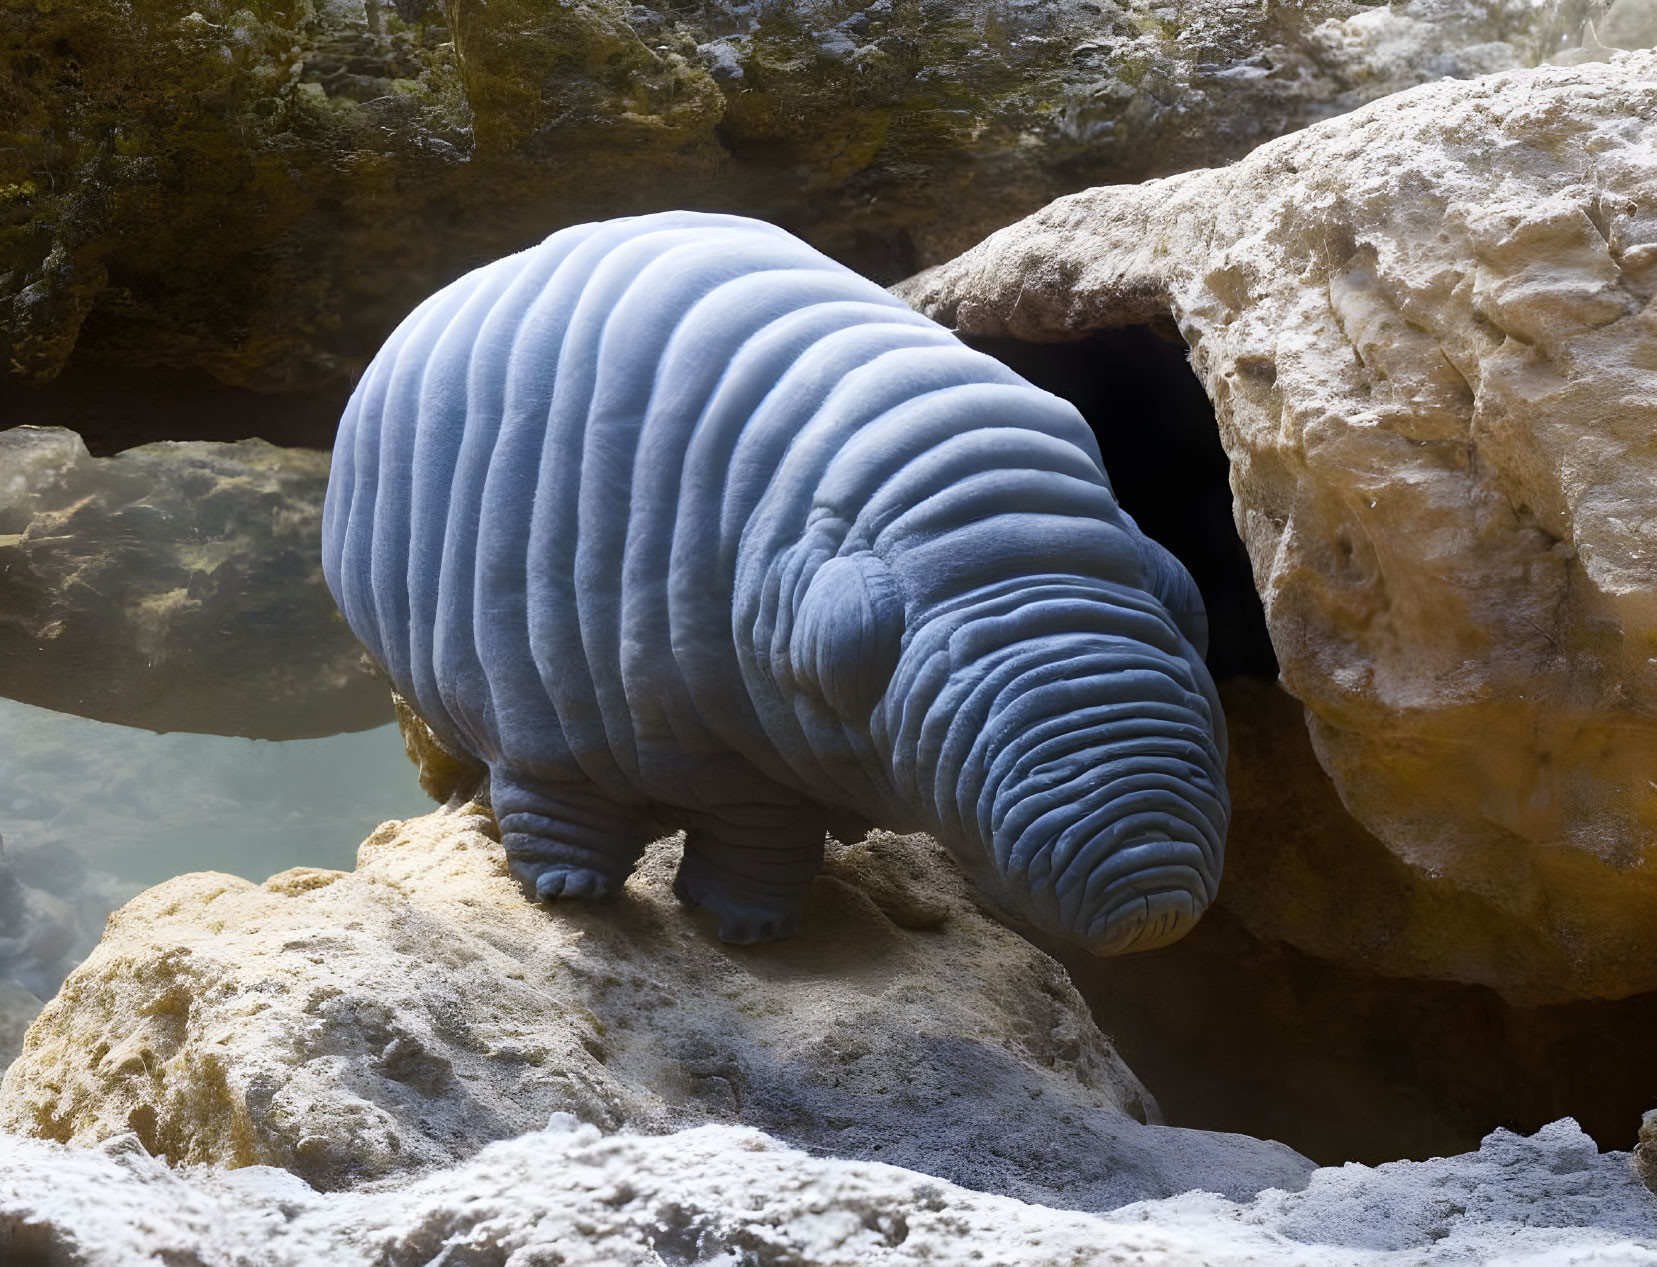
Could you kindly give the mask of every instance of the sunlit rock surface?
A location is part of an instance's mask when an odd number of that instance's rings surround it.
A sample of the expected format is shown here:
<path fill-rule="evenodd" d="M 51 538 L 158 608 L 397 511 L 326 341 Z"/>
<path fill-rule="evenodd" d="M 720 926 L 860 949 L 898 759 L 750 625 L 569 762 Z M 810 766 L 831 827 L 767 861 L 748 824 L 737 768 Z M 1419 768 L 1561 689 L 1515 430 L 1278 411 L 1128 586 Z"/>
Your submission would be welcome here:
<path fill-rule="evenodd" d="M 1248 0 L 907 3 L 903 0 L 549 4 L 528 0 L 366 0 L 246 5 L 237 0 L 16 0 L 0 9 L 11 122 L 0 150 L 0 191 L 11 230 L 0 249 L 0 351 L 26 381 L 50 380 L 77 349 L 108 364 L 205 369 L 229 384 L 284 391 L 344 380 L 412 304 L 464 270 L 569 223 L 676 205 L 742 211 L 773 218 L 854 267 L 888 281 L 964 249 L 989 231 L 1072 189 L 1233 160 L 1262 141 L 1414 83 L 1526 65 L 1580 47 L 1610 0 L 1491 5 L 1480 0 L 1416 0 L 1378 7 L 1347 0 L 1265 5 Z"/>
<path fill-rule="evenodd" d="M 737 1262 L 819 1267 L 966 1263 L 1242 1267 L 1444 1267 L 1498 1262 L 1525 1266 L 1576 1262 L 1635 1267 L 1657 1263 L 1657 1201 L 1630 1175 L 1625 1155 L 1599 1155 L 1568 1119 L 1528 1139 L 1498 1131 L 1477 1152 L 1429 1162 L 1319 1170 L 1301 1192 L 1268 1191 L 1241 1203 L 1203 1192 L 1139 1203 L 1103 1215 L 1038 1205 L 964 1188 L 912 1168 L 808 1155 L 754 1129 L 713 1124 L 658 1137 L 609 1133 L 559 1116 L 545 1129 L 490 1146 L 476 1157 L 411 1182 L 366 1192 L 319 1194 L 290 1174 L 269 1168 L 169 1170 L 128 1133 L 86 1150 L 0 1135 L 0 1254 L 70 1267 L 123 1267 L 136 1262 L 269 1264 L 273 1267 L 456 1262 L 523 1267 L 657 1267 L 664 1263 Z"/>
<path fill-rule="evenodd" d="M 602 1127 L 660 1130 L 713 1120 L 755 1126 L 808 1149 L 911 1166 L 972 1187 L 1092 1210 L 1203 1187 L 1246 1198 L 1266 1186 L 1298 1188 L 1312 1165 L 1278 1143 L 1149 1125 L 1157 1111 L 1054 962 L 974 909 L 963 881 L 930 840 L 875 834 L 862 846 L 836 848 L 813 889 L 799 939 L 751 949 L 719 944 L 710 919 L 680 906 L 670 894 L 676 842 L 655 845 L 619 900 L 595 906 L 531 906 L 508 878 L 490 819 L 471 805 L 381 827 L 363 847 L 355 873 L 290 870 L 259 886 L 218 874 L 185 875 L 140 895 L 113 916 L 103 942 L 42 1013 L 0 1088 L 0 1128 L 83 1144 L 130 1131 L 175 1162 L 280 1165 L 325 1188 L 458 1160 L 566 1111 Z"/>
<path fill-rule="evenodd" d="M 320 577 L 320 518 L 329 457 L 314 450 L 282 449 L 259 441 L 160 443 L 92 459 L 78 435 L 64 429 L 23 427 L 0 431 L 0 694 L 38 706 L 132 726 L 278 739 L 326 735 L 379 725 L 392 719 L 387 693 L 335 609 Z"/>
<path fill-rule="evenodd" d="M 1487 983 L 1524 1002 L 1621 995 L 1657 988 L 1657 548 L 1653 549 L 1651 436 L 1657 421 L 1657 57 L 1641 52 L 1571 69 L 1551 68 L 1423 87 L 1273 143 L 1228 168 L 1070 196 L 900 288 L 920 308 L 971 333 L 1057 340 L 1110 325 L 1173 317 L 1218 413 L 1242 530 L 1286 684 L 1305 704 L 1315 750 L 1349 810 L 1401 863 L 1421 895 L 1377 938 L 1361 874 L 1333 849 L 1319 864 L 1356 917 L 1331 924 L 1328 905 L 1286 886 L 1270 894 L 1285 937 L 1398 974 Z"/>

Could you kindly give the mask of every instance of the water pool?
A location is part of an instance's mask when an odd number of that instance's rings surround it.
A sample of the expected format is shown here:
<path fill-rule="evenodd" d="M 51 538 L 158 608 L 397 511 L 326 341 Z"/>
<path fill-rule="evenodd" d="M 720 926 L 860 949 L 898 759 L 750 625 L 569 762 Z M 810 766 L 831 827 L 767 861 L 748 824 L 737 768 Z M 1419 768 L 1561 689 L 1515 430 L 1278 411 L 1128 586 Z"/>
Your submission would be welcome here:
<path fill-rule="evenodd" d="M 9 979 L 41 998 L 49 997 L 96 942 L 108 912 L 138 891 L 177 874 L 208 870 L 229 872 L 257 882 L 292 866 L 352 868 L 357 847 L 378 822 L 426 812 L 431 804 L 420 790 L 395 725 L 315 739 L 276 742 L 190 733 L 157 734 L 0 699 L 0 981 Z"/>

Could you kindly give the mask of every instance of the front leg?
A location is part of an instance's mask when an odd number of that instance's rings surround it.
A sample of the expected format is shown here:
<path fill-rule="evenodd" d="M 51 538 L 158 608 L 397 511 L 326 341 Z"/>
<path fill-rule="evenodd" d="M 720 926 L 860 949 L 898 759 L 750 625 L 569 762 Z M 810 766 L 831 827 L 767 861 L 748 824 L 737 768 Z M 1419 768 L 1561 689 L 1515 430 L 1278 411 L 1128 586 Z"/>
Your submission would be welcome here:
<path fill-rule="evenodd" d="M 652 824 L 643 806 L 618 804 L 585 780 L 537 781 L 497 767 L 490 771 L 490 792 L 511 874 L 536 901 L 561 897 L 602 898 L 620 889 L 652 836 Z"/>
<path fill-rule="evenodd" d="M 810 883 L 822 864 L 826 826 L 823 810 L 795 805 L 790 807 L 760 806 L 725 809 L 720 815 L 696 815 L 687 833 L 685 849 L 675 884 L 675 894 L 684 902 L 706 908 L 718 918 L 720 940 L 733 944 L 751 944 L 781 939 L 794 934 Z"/>

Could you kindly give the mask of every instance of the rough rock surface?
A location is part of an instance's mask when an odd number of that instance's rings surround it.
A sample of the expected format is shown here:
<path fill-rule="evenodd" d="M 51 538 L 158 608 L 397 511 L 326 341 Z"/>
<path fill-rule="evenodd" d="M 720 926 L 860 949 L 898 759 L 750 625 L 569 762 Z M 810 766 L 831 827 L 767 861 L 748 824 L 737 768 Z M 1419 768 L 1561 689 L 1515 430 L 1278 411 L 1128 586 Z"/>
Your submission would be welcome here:
<path fill-rule="evenodd" d="M 318 451 L 276 448 L 261 441 L 158 443 L 96 460 L 70 430 L 23 427 L 0 431 L 0 694 L 46 708 L 159 731 L 185 730 L 275 739 L 325 735 L 383 724 L 392 718 L 386 690 L 335 609 L 320 576 L 320 521 L 329 457 Z"/>
<path fill-rule="evenodd" d="M 1518 1006 L 1484 985 L 1383 975 L 1341 954 L 1342 946 L 1384 943 L 1430 895 L 1427 879 L 1403 864 L 1350 817 L 1315 759 L 1298 701 L 1273 682 L 1236 678 L 1220 684 L 1231 740 L 1227 780 L 1234 806 L 1225 877 L 1215 904 L 1185 939 L 1159 953 L 1102 959 L 1037 939 L 1063 965 L 1120 1054 L 1146 1084 L 1170 1123 L 1278 1139 L 1325 1165 L 1453 1155 L 1472 1149 L 1497 1123 L 1528 1134 L 1568 1114 L 1605 1148 L 1631 1149 L 1642 1113 L 1655 1102 L 1651 1070 L 1657 1069 L 1657 993 L 1538 1006 Z"/>
<path fill-rule="evenodd" d="M 0 1088 L 0 1128 L 83 1144 L 130 1131 L 175 1162 L 280 1165 L 325 1188 L 459 1159 L 565 1111 L 598 1125 L 656 1130 L 716 1119 L 756 1126 L 810 1149 L 913 1166 L 973 1187 L 1091 1210 L 1203 1187 L 1246 1198 L 1266 1186 L 1298 1187 L 1312 1165 L 1280 1144 L 1145 1124 L 1157 1113 L 1055 962 L 973 908 L 965 884 L 932 841 L 875 834 L 864 845 L 836 848 L 812 890 L 800 939 L 751 949 L 722 946 L 707 916 L 684 909 L 670 896 L 676 842 L 656 844 L 617 901 L 592 907 L 530 905 L 510 880 L 488 815 L 461 806 L 383 827 L 364 844 L 355 873 L 291 869 L 258 886 L 220 874 L 185 875 L 142 894 L 112 916 L 104 940 L 41 1014 Z"/>
<path fill-rule="evenodd" d="M 1657 1194 L 1657 1108 L 1644 1115 L 1638 1143 L 1633 1154 L 1633 1164 L 1635 1171 L 1653 1194 Z"/>
<path fill-rule="evenodd" d="M 1419 88 L 1267 145 L 1232 167 L 1069 196 L 900 288 L 921 309 L 970 333 L 1059 340 L 1102 327 L 1172 317 L 1219 416 L 1242 531 L 1287 687 L 1305 703 L 1314 746 L 1349 809 L 1415 877 L 1424 894 L 1381 939 L 1363 918 L 1345 940 L 1292 892 L 1271 895 L 1278 908 L 1305 908 L 1314 926 L 1292 934 L 1390 973 L 1486 983 L 1524 1002 L 1631 994 L 1657 985 L 1657 647 L 1657 550 L 1652 550 L 1650 440 L 1657 412 L 1657 56 L 1639 52 L 1572 69 L 1550 68 Z M 1327 875 L 1357 874 L 1334 855 L 1321 861 Z M 1365 903 L 1361 888 L 1344 893 L 1344 909 Z"/>
<path fill-rule="evenodd" d="M 253 1267 L 459 1262 L 485 1267 L 654 1267 L 666 1263 L 735 1262 L 820 1267 L 962 1263 L 1242 1267 L 1463 1267 L 1498 1262 L 1516 1267 L 1589 1262 L 1618 1267 L 1657 1264 L 1657 1202 L 1629 1174 L 1624 1153 L 1603 1155 L 1566 1119 L 1528 1139 L 1498 1131 L 1476 1153 L 1428 1162 L 1319 1170 L 1300 1192 L 1267 1191 L 1241 1204 L 1202 1191 L 1134 1205 L 1103 1215 L 1051 1208 L 969 1190 L 912 1169 L 807 1155 L 751 1128 L 706 1126 L 658 1137 L 605 1133 L 561 1115 L 546 1129 L 490 1146 L 475 1158 L 408 1184 L 367 1192 L 319 1194 L 285 1171 L 264 1168 L 172 1170 L 149 1156 L 131 1133 L 86 1150 L 0 1135 L 0 1256 L 67 1267 L 123 1267 L 136 1262 L 205 1263 Z"/>
<path fill-rule="evenodd" d="M 1417 0 L 1376 8 L 1351 0 L 1265 5 L 1252 2 L 828 0 L 545 4 L 530 0 L 287 0 L 250 6 L 234 0 L 13 0 L 0 8 L 5 107 L 0 134 L 0 355 L 28 380 L 51 379 L 76 348 L 125 365 L 205 368 L 225 381 L 265 389 L 307 388 L 360 366 L 404 311 L 465 268 L 579 220 L 685 204 L 763 214 L 882 281 L 937 261 L 1067 189 L 1232 160 L 1263 140 L 1413 83 L 1528 64 L 1582 40 L 1609 0 L 1505 4 L 1481 0 Z"/>

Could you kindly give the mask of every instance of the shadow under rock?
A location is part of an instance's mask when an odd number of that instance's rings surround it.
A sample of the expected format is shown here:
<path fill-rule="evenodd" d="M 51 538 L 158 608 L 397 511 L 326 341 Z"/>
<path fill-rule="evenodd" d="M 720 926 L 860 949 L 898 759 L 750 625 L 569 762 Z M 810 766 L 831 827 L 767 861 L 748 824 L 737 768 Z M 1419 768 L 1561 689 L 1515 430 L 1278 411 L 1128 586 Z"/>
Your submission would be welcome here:
<path fill-rule="evenodd" d="M 65 427 L 81 435 L 93 457 L 103 457 L 154 441 L 233 441 L 258 438 L 280 446 L 329 450 L 352 386 L 343 379 L 330 387 L 306 392 L 263 393 L 222 383 L 203 370 L 148 369 L 105 365 L 86 358 L 76 358 L 51 382 L 35 388 L 8 379 L 0 383 L 4 396 L 3 426 Z"/>
<path fill-rule="evenodd" d="M 1278 1139 L 1326 1166 L 1445 1156 L 1471 1151 L 1497 1126 L 1526 1134 L 1571 1115 L 1605 1150 L 1632 1148 L 1642 1113 L 1657 1101 L 1657 993 L 1534 1007 L 1517 1007 L 1486 986 L 1381 975 L 1354 963 L 1314 955 L 1269 934 L 1274 925 L 1316 939 L 1332 919 L 1382 929 L 1390 903 L 1409 899 L 1387 871 L 1404 867 L 1348 816 L 1310 749 L 1298 703 L 1272 684 L 1235 680 L 1221 684 L 1234 735 L 1229 773 L 1236 806 L 1218 901 L 1185 939 L 1161 950 L 1106 960 L 1040 937 L 1036 942 L 1064 964 L 1105 1032 L 1158 1101 L 1169 1123 Z M 1339 876 L 1320 891 L 1279 891 L 1282 885 L 1300 886 L 1319 855 Z"/>
<path fill-rule="evenodd" d="M 1094 960 L 1070 947 L 1041 944 L 1066 966 L 1102 1027 L 1155 1096 L 1169 1123 L 1278 1139 L 1324 1165 L 1448 1156 L 1470 1151 L 1497 1126 L 1527 1135 L 1564 1116 L 1574 1117 L 1603 1149 L 1631 1149 L 1642 1113 L 1657 1099 L 1657 992 L 1622 1000 L 1517 1008 L 1486 987 L 1380 977 L 1253 938 L 1222 905 L 1174 947 L 1113 961 Z"/>
<path fill-rule="evenodd" d="M 1247 555 L 1234 525 L 1228 468 L 1213 409 L 1178 339 L 1140 325 L 1101 331 L 1067 344 L 979 338 L 967 342 L 1075 405 L 1093 429 L 1120 505 L 1189 569 L 1208 607 L 1211 635 L 1207 664 L 1220 685 L 1231 728 L 1230 782 L 1235 810 L 1218 902 L 1187 938 L 1163 950 L 1106 960 L 1040 935 L 1032 938 L 1067 967 L 1104 1031 L 1157 1099 L 1170 1124 L 1274 1138 L 1327 1165 L 1466 1153 L 1496 1126 L 1528 1133 L 1569 1114 L 1605 1148 L 1631 1148 L 1642 1112 L 1657 1102 L 1657 992 L 1619 1000 L 1518 1008 L 1484 986 L 1382 975 L 1332 953 L 1385 938 L 1433 895 L 1433 882 L 1411 870 L 1349 816 L 1310 747 L 1299 703 L 1275 686 L 1277 664 Z"/>

